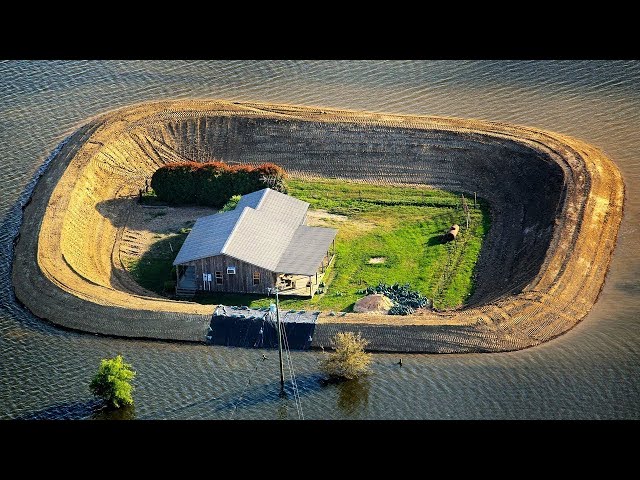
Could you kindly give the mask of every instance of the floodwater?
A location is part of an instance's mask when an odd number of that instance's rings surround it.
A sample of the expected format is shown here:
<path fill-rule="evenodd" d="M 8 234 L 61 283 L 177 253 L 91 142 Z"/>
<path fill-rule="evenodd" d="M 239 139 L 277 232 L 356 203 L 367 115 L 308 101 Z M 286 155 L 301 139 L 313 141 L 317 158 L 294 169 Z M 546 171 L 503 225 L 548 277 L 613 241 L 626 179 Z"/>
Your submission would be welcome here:
<path fill-rule="evenodd" d="M 479 118 L 534 126 L 569 134 L 601 147 L 622 170 L 626 186 L 625 213 L 614 257 L 601 297 L 589 315 L 572 331 L 542 346 L 513 353 L 454 355 L 403 355 L 403 366 L 397 365 L 398 355 L 375 354 L 372 374 L 362 381 L 324 385 L 318 368 L 319 352 L 295 352 L 292 356 L 300 393 L 300 402 L 305 419 L 640 419 L 640 256 L 638 249 L 640 215 L 640 62 L 632 61 L 302 61 L 70 61 L 0 61 L 0 347 L 0 418 L 109 418 L 96 410 L 87 385 L 101 358 L 121 353 L 136 369 L 135 409 L 118 414 L 127 419 L 298 419 L 291 389 L 285 397 L 279 395 L 277 352 L 266 350 L 267 360 L 261 361 L 262 351 L 149 341 L 129 341 L 64 331 L 32 316 L 14 301 L 10 280 L 10 248 L 20 221 L 20 202 L 25 200 L 31 180 L 56 146 L 86 118 L 117 107 L 150 100 L 201 97 L 288 103 L 385 112 Z"/>

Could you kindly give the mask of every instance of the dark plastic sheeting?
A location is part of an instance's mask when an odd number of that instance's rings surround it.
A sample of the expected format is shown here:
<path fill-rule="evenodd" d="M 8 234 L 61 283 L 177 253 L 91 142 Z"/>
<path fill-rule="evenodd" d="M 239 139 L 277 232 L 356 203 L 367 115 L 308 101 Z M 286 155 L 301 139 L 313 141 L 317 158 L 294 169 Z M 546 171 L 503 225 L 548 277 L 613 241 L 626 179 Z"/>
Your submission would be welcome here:
<path fill-rule="evenodd" d="M 250 348 L 278 348 L 276 324 L 267 317 L 257 317 L 214 315 L 211 321 L 210 330 L 208 334 L 208 344 Z M 282 323 L 290 350 L 305 350 L 309 348 L 312 342 L 316 324 L 309 322 L 298 323 L 289 321 Z"/>

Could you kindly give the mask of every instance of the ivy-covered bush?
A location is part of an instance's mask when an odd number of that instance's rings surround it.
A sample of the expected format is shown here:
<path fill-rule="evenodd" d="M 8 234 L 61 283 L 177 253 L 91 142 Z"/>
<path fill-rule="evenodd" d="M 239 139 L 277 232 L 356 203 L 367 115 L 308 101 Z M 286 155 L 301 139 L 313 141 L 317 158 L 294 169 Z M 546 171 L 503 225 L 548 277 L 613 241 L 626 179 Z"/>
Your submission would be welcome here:
<path fill-rule="evenodd" d="M 388 313 L 391 315 L 406 315 L 414 313 L 415 309 L 431 306 L 431 301 L 426 297 L 418 292 L 411 289 L 409 284 L 401 285 L 397 283 L 390 285 L 381 283 L 374 287 L 368 287 L 360 292 L 366 295 L 375 294 L 383 294 L 392 300 L 395 303 Z"/>
<path fill-rule="evenodd" d="M 409 306 L 403 305 L 402 305 L 395 303 L 388 312 L 389 315 L 408 315 L 414 313 L 415 309 Z"/>
<path fill-rule="evenodd" d="M 282 168 L 272 163 L 266 163 L 256 166 L 244 165 L 232 166 L 219 161 L 202 163 L 194 162 L 181 162 L 164 165 L 153 174 L 151 181 L 151 186 L 159 199 L 171 204 L 195 204 L 221 208 L 234 195 L 244 195 L 268 187 L 287 194 L 286 173 Z"/>

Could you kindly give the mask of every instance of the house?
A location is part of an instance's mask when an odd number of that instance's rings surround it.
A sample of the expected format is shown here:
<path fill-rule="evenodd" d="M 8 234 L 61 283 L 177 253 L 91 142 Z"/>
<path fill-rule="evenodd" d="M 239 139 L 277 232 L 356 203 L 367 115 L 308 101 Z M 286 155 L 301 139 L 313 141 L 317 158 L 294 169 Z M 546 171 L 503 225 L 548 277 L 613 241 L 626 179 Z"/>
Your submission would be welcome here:
<path fill-rule="evenodd" d="M 324 273 L 334 256 L 336 229 L 306 226 L 308 203 L 268 188 L 261 190 L 242 196 L 234 210 L 203 217 L 197 220 L 173 263 L 176 267 L 178 279 L 176 289 L 178 295 L 191 296 L 197 291 L 251 293 L 267 294 L 269 288 L 277 286 L 283 294 L 311 297 L 315 293 Z"/>

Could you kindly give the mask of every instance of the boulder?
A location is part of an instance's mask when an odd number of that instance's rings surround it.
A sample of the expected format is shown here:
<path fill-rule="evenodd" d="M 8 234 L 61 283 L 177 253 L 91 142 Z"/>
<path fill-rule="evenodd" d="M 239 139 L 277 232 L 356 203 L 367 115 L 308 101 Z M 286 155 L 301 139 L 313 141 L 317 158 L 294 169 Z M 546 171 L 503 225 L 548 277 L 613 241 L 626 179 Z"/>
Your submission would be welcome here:
<path fill-rule="evenodd" d="M 366 313 L 370 312 L 387 314 L 393 305 L 393 300 L 382 294 L 370 294 L 356 301 L 353 311 L 357 313 Z"/>

